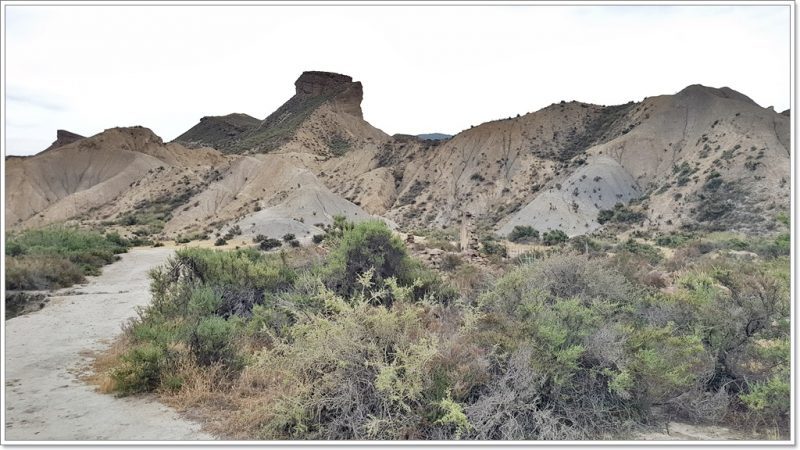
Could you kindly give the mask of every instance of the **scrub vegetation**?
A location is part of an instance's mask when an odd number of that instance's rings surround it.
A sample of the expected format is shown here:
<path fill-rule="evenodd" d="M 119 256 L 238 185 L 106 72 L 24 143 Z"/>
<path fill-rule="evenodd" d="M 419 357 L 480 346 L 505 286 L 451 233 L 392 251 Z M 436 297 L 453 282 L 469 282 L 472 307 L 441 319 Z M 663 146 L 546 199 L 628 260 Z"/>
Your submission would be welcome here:
<path fill-rule="evenodd" d="M 789 271 L 788 241 L 739 238 L 749 254 L 730 248 L 731 236 L 683 236 L 679 239 L 658 238 L 671 246 L 669 257 L 656 246 L 631 240 L 610 247 L 586 237 L 577 244 L 553 242 L 546 252 L 508 260 L 496 267 L 498 275 L 465 289 L 458 272 L 469 272 L 472 280 L 480 269 L 465 261 L 441 274 L 413 259 L 402 242 L 381 222 L 348 223 L 340 218 L 321 240 L 322 257 L 310 257 L 307 247 L 268 253 L 256 250 L 180 249 L 167 264 L 151 272 L 153 301 L 126 329 L 107 375 L 107 388 L 121 395 L 155 391 L 168 403 L 201 415 L 211 430 L 233 439 L 622 439 L 641 427 L 655 426 L 662 415 L 694 423 L 721 423 L 773 431 L 777 437 L 788 433 L 790 376 Z"/>
<path fill-rule="evenodd" d="M 41 290 L 65 287 L 82 282 L 87 275 L 99 275 L 101 267 L 119 259 L 118 254 L 126 252 L 131 243 L 115 233 L 101 234 L 96 232 L 61 226 L 52 226 L 45 228 L 28 230 L 21 232 L 6 234 L 5 258 L 6 272 L 6 290 Z"/>

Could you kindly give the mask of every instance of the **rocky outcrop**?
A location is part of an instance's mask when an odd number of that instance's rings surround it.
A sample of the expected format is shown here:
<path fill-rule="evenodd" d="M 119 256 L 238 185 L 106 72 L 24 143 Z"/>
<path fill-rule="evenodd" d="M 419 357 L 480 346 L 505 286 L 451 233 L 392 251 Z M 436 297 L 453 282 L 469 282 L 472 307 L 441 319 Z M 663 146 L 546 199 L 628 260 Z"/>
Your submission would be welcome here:
<path fill-rule="evenodd" d="M 352 77 L 344 75 L 329 72 L 309 71 L 302 74 L 295 83 L 296 91 L 296 96 L 302 98 L 325 97 L 330 97 L 337 111 L 350 114 L 359 118 L 363 118 L 363 114 L 360 106 L 363 99 L 363 90 L 361 82 L 352 82 Z"/>
<path fill-rule="evenodd" d="M 57 132 L 57 139 L 46 149 L 39 153 L 47 152 L 52 150 L 72 143 L 85 138 L 85 137 L 75 133 L 66 130 L 59 129 Z"/>
<path fill-rule="evenodd" d="M 208 147 L 212 147 L 222 151 L 226 151 L 235 147 L 238 141 L 238 137 L 244 133 L 258 127 L 261 121 L 258 119 L 243 113 L 234 113 L 223 116 L 208 116 L 201 118 L 199 123 L 176 138 L 174 142 L 176 142 L 191 148 Z"/>
<path fill-rule="evenodd" d="M 295 83 L 296 94 L 282 105 L 277 110 L 261 121 L 245 114 L 232 114 L 225 116 L 202 118 L 200 122 L 177 138 L 175 142 L 195 148 L 200 147 L 211 147 L 226 153 L 264 153 L 274 150 L 290 141 L 299 127 L 322 105 L 329 104 L 333 112 L 352 116 L 358 120 L 363 120 L 361 105 L 363 94 L 362 83 L 352 81 L 352 77 L 329 72 L 308 71 L 302 73 Z"/>
<path fill-rule="evenodd" d="M 352 84 L 357 84 L 360 88 L 361 84 L 359 82 L 353 83 L 352 77 L 331 72 L 311 71 L 307 71 L 302 73 L 295 83 L 296 91 L 296 96 L 309 97 L 332 94 L 335 94 Z"/>

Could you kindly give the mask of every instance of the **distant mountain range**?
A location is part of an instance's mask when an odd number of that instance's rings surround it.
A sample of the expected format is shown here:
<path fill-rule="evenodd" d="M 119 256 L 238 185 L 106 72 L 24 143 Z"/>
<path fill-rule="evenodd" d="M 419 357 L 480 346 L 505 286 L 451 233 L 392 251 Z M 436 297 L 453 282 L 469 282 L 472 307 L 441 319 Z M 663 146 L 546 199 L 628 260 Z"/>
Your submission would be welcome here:
<path fill-rule="evenodd" d="M 442 141 L 447 140 L 453 137 L 452 135 L 440 133 L 429 133 L 427 134 L 421 134 L 415 135 L 419 138 L 425 140 L 431 140 Z"/>

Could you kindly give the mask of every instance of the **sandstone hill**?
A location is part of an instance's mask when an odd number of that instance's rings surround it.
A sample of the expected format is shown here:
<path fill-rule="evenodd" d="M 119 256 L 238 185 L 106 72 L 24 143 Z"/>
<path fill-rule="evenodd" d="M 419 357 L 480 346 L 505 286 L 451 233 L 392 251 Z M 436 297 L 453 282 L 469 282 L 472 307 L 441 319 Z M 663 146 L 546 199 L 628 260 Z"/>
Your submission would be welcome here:
<path fill-rule="evenodd" d="M 16 228 L 69 220 L 119 226 L 130 232 L 170 237 L 195 233 L 220 233 L 237 224 L 244 234 L 264 234 L 275 238 L 290 232 L 302 237 L 315 234 L 338 213 L 356 220 L 377 216 L 404 230 L 457 227 L 505 236 L 517 225 L 529 225 L 542 231 L 559 229 L 572 236 L 601 230 L 600 213 L 622 207 L 635 212 L 627 227 L 658 230 L 687 229 L 723 229 L 757 233 L 771 230 L 777 213 L 788 211 L 790 191 L 789 114 L 761 107 L 746 96 L 731 89 L 692 85 L 676 94 L 650 97 L 640 102 L 611 106 L 562 101 L 532 113 L 485 123 L 449 137 L 390 136 L 365 121 L 361 108 L 363 86 L 348 76 L 323 72 L 304 72 L 295 83 L 296 94 L 263 121 L 240 113 L 206 118 L 168 144 L 143 127 L 112 129 L 88 138 L 61 132 L 52 147 L 34 157 L 6 159 L 6 217 L 9 227 Z"/>

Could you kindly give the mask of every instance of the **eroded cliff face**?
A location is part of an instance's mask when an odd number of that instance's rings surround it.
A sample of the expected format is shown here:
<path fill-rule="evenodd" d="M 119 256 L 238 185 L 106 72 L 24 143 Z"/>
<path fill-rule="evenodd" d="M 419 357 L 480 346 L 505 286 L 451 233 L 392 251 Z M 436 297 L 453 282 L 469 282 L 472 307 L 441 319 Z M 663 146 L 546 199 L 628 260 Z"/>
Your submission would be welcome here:
<path fill-rule="evenodd" d="M 309 71 L 302 74 L 295 83 L 296 91 L 295 97 L 302 99 L 311 99 L 317 97 L 329 98 L 334 104 L 338 112 L 349 114 L 363 119 L 363 114 L 361 108 L 361 103 L 363 99 L 363 90 L 361 82 L 352 82 L 352 77 L 328 72 Z"/>

